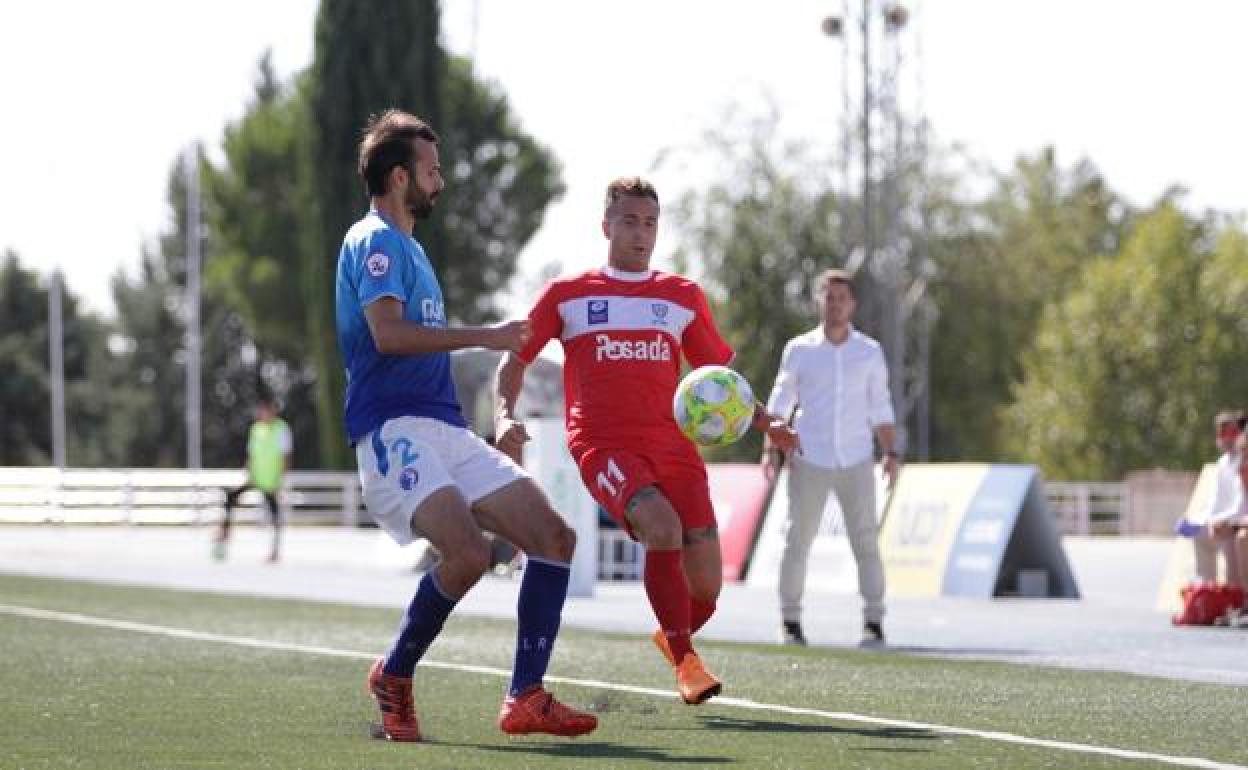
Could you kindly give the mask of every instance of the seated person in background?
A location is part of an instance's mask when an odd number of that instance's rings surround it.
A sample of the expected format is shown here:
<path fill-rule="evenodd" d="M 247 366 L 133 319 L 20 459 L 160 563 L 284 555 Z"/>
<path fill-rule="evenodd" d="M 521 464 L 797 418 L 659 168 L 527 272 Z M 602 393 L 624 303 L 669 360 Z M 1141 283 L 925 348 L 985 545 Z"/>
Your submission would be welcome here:
<path fill-rule="evenodd" d="M 1248 558 L 1248 433 L 1241 433 L 1236 442 L 1235 451 L 1238 458 L 1237 472 L 1240 481 L 1241 505 L 1239 513 L 1225 521 L 1233 536 L 1237 563 L 1240 567 L 1240 585 L 1248 595 Z"/>
<path fill-rule="evenodd" d="M 1177 529 L 1179 533 L 1192 537 L 1197 575 L 1201 581 L 1213 582 L 1217 580 L 1217 551 L 1222 550 L 1226 565 L 1226 583 L 1243 584 L 1236 552 L 1235 529 L 1229 522 L 1243 511 L 1244 503 L 1244 485 L 1240 477 L 1240 452 L 1236 451 L 1237 443 L 1241 441 L 1247 419 L 1241 410 L 1224 410 L 1215 417 L 1215 442 L 1222 453 L 1216 463 L 1216 484 L 1214 492 L 1201 516 L 1196 521 L 1180 520 Z"/>

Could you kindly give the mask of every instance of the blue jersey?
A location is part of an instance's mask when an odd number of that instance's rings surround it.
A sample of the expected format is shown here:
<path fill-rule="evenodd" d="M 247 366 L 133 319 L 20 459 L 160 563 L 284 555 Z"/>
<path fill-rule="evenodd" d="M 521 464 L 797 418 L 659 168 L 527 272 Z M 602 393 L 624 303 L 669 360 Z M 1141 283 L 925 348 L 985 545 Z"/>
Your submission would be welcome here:
<path fill-rule="evenodd" d="M 344 239 L 337 264 L 336 291 L 337 340 L 346 368 L 345 425 L 352 445 L 390 418 L 405 416 L 431 417 L 463 428 L 466 424 L 451 376 L 450 355 L 445 352 L 416 355 L 384 355 L 377 351 L 363 308 L 383 297 L 392 297 L 403 303 L 405 320 L 442 329 L 446 324 L 443 296 L 433 268 L 419 243 L 390 224 L 379 212 L 373 210 L 351 227 Z"/>

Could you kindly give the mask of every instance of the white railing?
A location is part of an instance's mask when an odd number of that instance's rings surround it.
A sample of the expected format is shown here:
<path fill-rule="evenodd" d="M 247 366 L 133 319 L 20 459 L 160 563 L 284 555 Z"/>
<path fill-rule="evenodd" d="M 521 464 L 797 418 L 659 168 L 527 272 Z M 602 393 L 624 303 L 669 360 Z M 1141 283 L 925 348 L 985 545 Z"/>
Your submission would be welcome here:
<path fill-rule="evenodd" d="M 1123 527 L 1130 501 L 1127 484 L 1119 482 L 1057 482 L 1047 481 L 1044 485 L 1049 510 L 1055 518 L 1061 533 L 1075 535 L 1125 534 Z"/>
<path fill-rule="evenodd" d="M 197 471 L 174 469 L 75 469 L 0 467 L 0 522 L 23 523 L 127 523 L 194 524 L 217 520 L 224 504 L 224 489 L 239 486 L 245 478 L 239 469 L 208 469 Z M 361 519 L 361 495 L 357 476 L 350 472 L 293 471 L 286 474 L 279 500 L 284 516 L 293 523 L 338 523 L 355 527 Z M 235 513 L 241 522 L 260 517 L 261 495 L 253 490 L 242 496 Z"/>
<path fill-rule="evenodd" d="M 226 489 L 241 484 L 245 475 L 239 469 L 208 469 L 197 472 L 178 469 L 64 469 L 41 467 L 0 467 L 0 523 L 73 523 L 200 524 L 219 521 Z M 293 471 L 287 474 L 280 498 L 284 516 L 291 523 L 339 524 L 356 527 L 365 519 L 358 477 L 351 472 Z M 1127 484 L 1118 482 L 1045 482 L 1047 504 L 1062 533 L 1077 535 L 1125 534 L 1130 503 Z M 605 529 L 599 540 L 599 564 L 608 573 L 603 578 L 634 579 L 640 569 L 638 551 L 627 537 Z M 236 514 L 241 522 L 263 520 L 261 495 L 252 490 L 241 498 Z"/>

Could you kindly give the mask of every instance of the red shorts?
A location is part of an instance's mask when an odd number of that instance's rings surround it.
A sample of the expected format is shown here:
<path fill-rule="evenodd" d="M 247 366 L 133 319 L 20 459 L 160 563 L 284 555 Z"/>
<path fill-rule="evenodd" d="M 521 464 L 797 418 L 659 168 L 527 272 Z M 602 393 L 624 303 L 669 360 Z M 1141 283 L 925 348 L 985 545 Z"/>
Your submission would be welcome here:
<path fill-rule="evenodd" d="M 631 449 L 586 447 L 570 447 L 572 455 L 578 465 L 584 484 L 591 495 L 623 529 L 634 535 L 626 517 L 627 504 L 638 491 L 648 486 L 656 487 L 676 510 L 684 530 L 716 526 L 716 519 L 711 500 L 705 467 L 695 450 L 666 453 L 643 452 Z"/>

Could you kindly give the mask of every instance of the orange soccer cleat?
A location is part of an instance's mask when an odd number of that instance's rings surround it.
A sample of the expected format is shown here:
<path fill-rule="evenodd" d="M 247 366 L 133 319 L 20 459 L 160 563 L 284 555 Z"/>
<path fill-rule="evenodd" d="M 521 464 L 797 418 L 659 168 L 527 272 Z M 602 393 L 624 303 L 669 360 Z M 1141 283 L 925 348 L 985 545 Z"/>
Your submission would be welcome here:
<path fill-rule="evenodd" d="M 588 733 L 596 729 L 598 722 L 594 715 L 573 709 L 558 701 L 540 685 L 519 696 L 508 696 L 503 702 L 498 721 L 500 729 L 510 735 L 523 735 L 537 732 L 569 737 L 573 737 Z"/>
<path fill-rule="evenodd" d="M 384 658 L 378 658 L 370 670 L 367 681 L 367 688 L 377 702 L 382 714 L 382 733 L 387 740 L 399 742 L 417 742 L 422 740 L 418 721 L 415 713 L 412 692 L 412 679 L 388 675 L 383 672 Z"/>
<path fill-rule="evenodd" d="M 675 669 L 677 678 L 678 690 L 685 703 L 692 705 L 702 703 L 722 692 L 722 684 L 706 670 L 697 654 L 689 651 Z"/>
<path fill-rule="evenodd" d="M 676 662 L 672 653 L 665 634 L 662 627 L 654 632 L 652 639 L 653 643 L 663 655 L 669 664 L 675 668 Z"/>

